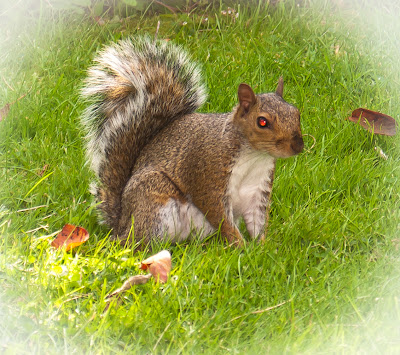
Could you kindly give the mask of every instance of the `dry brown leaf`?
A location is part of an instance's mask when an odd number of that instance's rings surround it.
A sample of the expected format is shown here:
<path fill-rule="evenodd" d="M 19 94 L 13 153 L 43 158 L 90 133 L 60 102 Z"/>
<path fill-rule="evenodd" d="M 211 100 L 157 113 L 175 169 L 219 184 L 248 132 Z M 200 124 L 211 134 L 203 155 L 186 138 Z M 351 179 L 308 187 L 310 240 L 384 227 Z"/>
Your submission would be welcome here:
<path fill-rule="evenodd" d="M 352 116 L 347 119 L 353 122 L 358 123 L 365 129 L 372 133 L 380 135 L 395 136 L 397 128 L 397 123 L 392 117 L 382 113 L 373 111 L 366 109 L 362 108 L 358 108 L 352 112 Z"/>
<path fill-rule="evenodd" d="M 66 224 L 62 230 L 52 242 L 51 245 L 56 248 L 61 248 L 65 246 L 67 251 L 71 250 L 71 249 L 80 245 L 89 239 L 89 234 L 87 230 L 81 227 L 77 227 L 70 224 Z"/>
<path fill-rule="evenodd" d="M 171 269 L 171 255 L 169 251 L 164 250 L 142 261 L 141 270 L 149 270 L 155 279 L 162 283 L 167 282 L 169 273 Z"/>

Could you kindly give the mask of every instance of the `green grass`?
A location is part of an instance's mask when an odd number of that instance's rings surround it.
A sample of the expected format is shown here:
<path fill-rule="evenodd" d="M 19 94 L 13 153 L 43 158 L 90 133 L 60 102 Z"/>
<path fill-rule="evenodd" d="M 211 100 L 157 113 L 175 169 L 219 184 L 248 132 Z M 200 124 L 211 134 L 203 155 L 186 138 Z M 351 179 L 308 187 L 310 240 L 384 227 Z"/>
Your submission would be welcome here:
<path fill-rule="evenodd" d="M 276 6 L 248 8 L 241 3 L 236 22 L 220 13 L 197 11 L 190 15 L 137 16 L 127 21 L 100 26 L 90 21 L 61 16 L 35 18 L 17 13 L 0 27 L 0 108 L 27 94 L 12 105 L 9 113 L 0 123 L 0 352 L 7 354 L 42 353 L 241 353 L 353 353 L 394 354 L 400 352 L 400 197 L 399 168 L 400 154 L 398 137 L 373 136 L 346 119 L 354 108 L 364 107 L 391 115 L 400 122 L 400 7 L 388 1 L 378 3 L 361 1 L 346 5 L 342 2 L 306 1 L 304 7 L 283 3 Z M 176 246 L 154 244 L 154 251 L 167 247 L 173 254 L 173 268 L 170 281 L 163 286 L 152 282 L 130 289 L 120 307 L 111 306 L 108 312 L 102 315 L 105 295 L 119 287 L 130 276 L 139 273 L 138 262 L 148 255 L 109 243 L 107 227 L 98 225 L 95 208 L 87 188 L 93 176 L 85 162 L 79 116 L 85 105 L 79 99 L 79 88 L 96 50 L 105 44 L 136 33 L 154 33 L 159 19 L 161 23 L 159 36 L 182 44 L 202 66 L 209 90 L 209 101 L 201 110 L 205 112 L 228 111 L 236 104 L 237 85 L 246 81 L 259 92 L 274 90 L 279 75 L 285 78 L 285 98 L 298 106 L 302 114 L 302 131 L 315 137 L 315 147 L 311 137 L 306 135 L 306 151 L 297 157 L 280 161 L 277 168 L 268 238 L 264 246 L 250 242 L 241 250 L 232 249 L 213 239 L 203 244 L 191 242 Z M 73 253 L 52 250 L 48 243 L 66 222 L 81 225 L 90 231 L 92 238 Z M 382 148 L 389 158 L 383 161 L 375 150 L 376 145 Z"/>

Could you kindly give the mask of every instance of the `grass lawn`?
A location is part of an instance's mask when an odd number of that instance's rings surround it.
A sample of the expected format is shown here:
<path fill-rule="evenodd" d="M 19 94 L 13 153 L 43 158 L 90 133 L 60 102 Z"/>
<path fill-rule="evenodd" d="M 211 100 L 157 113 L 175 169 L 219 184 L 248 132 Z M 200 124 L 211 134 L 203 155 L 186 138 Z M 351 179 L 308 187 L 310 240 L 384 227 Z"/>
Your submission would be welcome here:
<path fill-rule="evenodd" d="M 393 1 L 360 1 L 304 1 L 301 7 L 289 1 L 273 6 L 249 6 L 243 2 L 234 6 L 239 17 L 222 14 L 227 6 L 212 10 L 196 10 L 191 14 L 135 16 L 126 20 L 100 24 L 92 20 L 58 14 L 33 16 L 16 8 L 0 17 L 0 108 L 10 103 L 8 115 L 3 109 L 0 135 L 0 354 L 157 353 L 237 353 L 242 354 L 323 353 L 400 354 L 400 153 L 398 137 L 374 136 L 346 119 L 355 108 L 363 107 L 388 114 L 400 121 L 400 9 Z M 105 44 L 136 33 L 155 34 L 158 20 L 162 23 L 157 37 L 170 39 L 186 48 L 202 66 L 209 90 L 209 99 L 202 112 L 227 112 L 236 104 L 237 87 L 242 81 L 250 84 L 258 92 L 274 91 L 279 75 L 285 78 L 285 99 L 300 108 L 306 148 L 302 155 L 278 162 L 268 235 L 265 246 L 250 242 L 241 250 L 229 248 L 212 236 L 204 245 L 195 241 L 175 246 L 155 244 L 152 251 L 168 248 L 173 253 L 173 267 L 170 280 L 164 285 L 151 282 L 128 290 L 121 306 L 112 305 L 104 315 L 105 295 L 119 287 L 130 276 L 140 273 L 138 262 L 149 255 L 110 243 L 107 228 L 98 224 L 94 205 L 88 190 L 92 175 L 85 162 L 79 116 L 86 105 L 79 99 L 79 88 L 96 51 Z M 83 226 L 92 234 L 89 241 L 72 252 L 54 251 L 48 244 L 66 222 Z M 382 159 L 375 147 L 380 147 L 389 158 Z"/>

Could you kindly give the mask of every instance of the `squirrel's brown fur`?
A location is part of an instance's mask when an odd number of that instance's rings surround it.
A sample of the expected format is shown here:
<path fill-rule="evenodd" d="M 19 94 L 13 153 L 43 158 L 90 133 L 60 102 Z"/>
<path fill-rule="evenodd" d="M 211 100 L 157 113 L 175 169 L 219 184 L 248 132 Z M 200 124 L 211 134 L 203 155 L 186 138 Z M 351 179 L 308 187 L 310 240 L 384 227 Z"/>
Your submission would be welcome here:
<path fill-rule="evenodd" d="M 106 223 L 112 227 L 115 236 L 124 241 L 131 234 L 133 224 L 135 240 L 168 237 L 175 241 L 187 238 L 195 228 L 200 238 L 221 227 L 221 232 L 230 242 L 241 243 L 242 238 L 235 221 L 242 216 L 252 237 L 263 236 L 268 214 L 269 198 L 271 192 L 276 158 L 293 156 L 303 149 L 300 126 L 300 116 L 297 109 L 283 100 L 283 81 L 281 80 L 275 93 L 255 95 L 249 85 L 241 84 L 238 91 L 239 104 L 232 113 L 220 114 L 202 114 L 193 112 L 205 101 L 205 90 L 197 67 L 180 48 L 169 43 L 142 38 L 131 41 L 127 40 L 106 48 L 96 60 L 98 64 L 89 70 L 89 74 L 83 94 L 92 100 L 92 104 L 85 113 L 83 121 L 88 133 L 88 155 L 92 166 L 99 179 L 98 197 L 102 202 L 101 207 Z"/>

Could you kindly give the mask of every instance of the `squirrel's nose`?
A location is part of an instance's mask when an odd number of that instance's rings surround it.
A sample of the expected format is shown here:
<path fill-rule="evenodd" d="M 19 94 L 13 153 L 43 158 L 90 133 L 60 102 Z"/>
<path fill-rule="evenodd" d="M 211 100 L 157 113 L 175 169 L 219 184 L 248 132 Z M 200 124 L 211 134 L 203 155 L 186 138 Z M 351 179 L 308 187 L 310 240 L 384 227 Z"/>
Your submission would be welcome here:
<path fill-rule="evenodd" d="M 303 150 L 304 146 L 304 142 L 301 136 L 296 136 L 292 138 L 291 147 L 291 148 L 295 154 L 299 154 Z"/>

